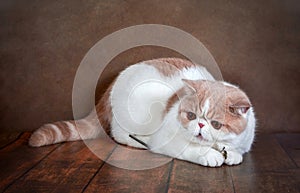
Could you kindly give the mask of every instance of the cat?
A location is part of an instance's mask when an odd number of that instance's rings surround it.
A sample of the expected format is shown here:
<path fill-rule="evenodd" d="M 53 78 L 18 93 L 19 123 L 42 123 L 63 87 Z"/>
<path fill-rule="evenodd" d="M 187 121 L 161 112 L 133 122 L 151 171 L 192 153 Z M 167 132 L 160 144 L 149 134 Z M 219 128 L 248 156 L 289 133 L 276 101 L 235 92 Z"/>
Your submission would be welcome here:
<path fill-rule="evenodd" d="M 210 73 L 203 67 L 187 60 L 176 58 L 161 58 L 140 62 L 130 66 L 120 73 L 116 79 L 109 87 L 96 105 L 96 111 L 102 127 L 108 129 L 112 138 L 118 143 L 139 148 L 147 148 L 153 152 L 199 164 L 204 166 L 217 167 L 223 164 L 232 165 L 240 164 L 243 159 L 243 154 L 250 150 L 254 139 L 256 121 L 253 108 L 247 95 L 235 85 L 222 81 L 216 81 Z M 43 125 L 32 134 L 29 140 L 29 145 L 35 147 L 67 141 L 82 140 L 96 138 L 99 134 L 99 126 L 96 122 L 96 117 L 91 114 L 86 117 L 77 121 L 62 121 Z"/>

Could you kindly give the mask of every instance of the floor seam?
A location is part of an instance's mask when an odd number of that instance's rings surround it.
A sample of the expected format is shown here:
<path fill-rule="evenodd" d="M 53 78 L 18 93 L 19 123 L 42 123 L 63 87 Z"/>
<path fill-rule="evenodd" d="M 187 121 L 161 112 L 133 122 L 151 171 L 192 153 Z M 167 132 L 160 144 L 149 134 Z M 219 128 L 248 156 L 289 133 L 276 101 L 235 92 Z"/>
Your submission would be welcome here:
<path fill-rule="evenodd" d="M 45 159 L 59 147 L 62 145 L 60 144 L 58 145 L 56 146 L 58 147 L 56 147 L 48 153 L 41 159 L 35 164 L 31 167 L 25 171 L 25 172 L 15 179 L 4 188 L 3 192 L 7 191 L 8 188 L 13 185 L 13 184 L 24 176 L 31 170 L 39 164 Z"/>
<path fill-rule="evenodd" d="M 169 167 L 170 167 L 168 174 L 167 184 L 165 192 L 166 193 L 169 191 L 169 187 L 172 173 L 173 171 L 174 163 L 174 159 L 172 159 L 171 163 Z"/>
<path fill-rule="evenodd" d="M 17 138 L 10 142 L 9 142 L 3 146 L 1 148 L 0 146 L 0 150 L 2 150 L 14 143 L 20 139 L 21 139 L 21 136 L 25 133 L 20 133 Z"/>
<path fill-rule="evenodd" d="M 88 187 L 92 181 L 99 172 L 103 167 L 106 163 L 106 162 L 110 157 L 114 151 L 117 147 L 119 145 L 116 145 L 111 151 L 105 160 L 103 160 L 103 162 L 91 178 L 88 182 L 84 187 L 81 192 L 83 193 Z"/>
<path fill-rule="evenodd" d="M 299 167 L 295 161 L 286 150 L 281 143 L 277 136 L 278 135 L 274 135 L 274 137 L 277 142 L 282 149 L 286 154 L 291 161 L 292 161 L 296 168 L 295 169 L 297 168 L 298 170 Z"/>
<path fill-rule="evenodd" d="M 234 182 L 233 176 L 231 168 L 229 168 L 231 180 L 232 186 L 234 193 L 236 193 Z"/>

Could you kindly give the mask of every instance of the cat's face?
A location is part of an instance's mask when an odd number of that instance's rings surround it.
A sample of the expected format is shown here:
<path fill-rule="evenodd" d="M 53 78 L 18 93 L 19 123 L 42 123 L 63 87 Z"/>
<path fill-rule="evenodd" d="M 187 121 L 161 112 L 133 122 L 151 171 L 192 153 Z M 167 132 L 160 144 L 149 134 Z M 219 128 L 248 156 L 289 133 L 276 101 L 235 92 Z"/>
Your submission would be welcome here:
<path fill-rule="evenodd" d="M 251 106 L 250 101 L 243 91 L 236 87 L 222 82 L 216 82 L 200 80 L 195 81 L 189 80 L 183 80 L 187 85 L 185 89 L 187 94 L 181 99 L 179 107 L 178 119 L 182 125 L 194 138 L 192 138 L 193 141 L 202 140 L 206 141 L 227 140 L 243 132 L 247 124 L 247 114 L 248 110 Z"/>

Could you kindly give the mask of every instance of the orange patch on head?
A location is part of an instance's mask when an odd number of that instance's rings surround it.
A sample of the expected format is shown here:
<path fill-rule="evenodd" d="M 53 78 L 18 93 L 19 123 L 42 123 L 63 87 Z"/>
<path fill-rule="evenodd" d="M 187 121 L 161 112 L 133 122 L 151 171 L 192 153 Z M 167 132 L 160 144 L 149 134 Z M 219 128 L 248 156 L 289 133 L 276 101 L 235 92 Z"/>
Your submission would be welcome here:
<path fill-rule="evenodd" d="M 192 114 L 198 115 L 199 114 L 199 110 L 198 106 L 199 102 L 197 96 L 195 95 L 191 95 L 183 98 L 182 99 L 180 102 L 179 110 L 178 115 L 178 119 L 185 128 L 186 128 L 191 120 L 190 121 L 188 114 L 190 113 L 194 113 Z"/>
<path fill-rule="evenodd" d="M 245 93 L 238 88 L 228 85 L 226 85 L 221 82 L 216 81 L 200 80 L 186 80 L 184 81 L 188 86 L 196 91 L 195 96 L 199 97 L 197 98 L 198 104 L 193 104 L 197 107 L 199 107 L 200 114 L 203 113 L 201 108 L 205 107 L 205 101 L 209 101 L 209 109 L 205 112 L 205 116 L 208 121 L 217 121 L 223 124 L 221 130 L 228 132 L 232 132 L 236 134 L 242 133 L 246 127 L 247 123 L 246 119 L 243 115 L 247 113 L 247 111 L 251 106 L 250 102 L 248 98 Z M 185 123 L 184 118 L 182 123 Z M 195 99 L 192 100 L 195 101 Z"/>

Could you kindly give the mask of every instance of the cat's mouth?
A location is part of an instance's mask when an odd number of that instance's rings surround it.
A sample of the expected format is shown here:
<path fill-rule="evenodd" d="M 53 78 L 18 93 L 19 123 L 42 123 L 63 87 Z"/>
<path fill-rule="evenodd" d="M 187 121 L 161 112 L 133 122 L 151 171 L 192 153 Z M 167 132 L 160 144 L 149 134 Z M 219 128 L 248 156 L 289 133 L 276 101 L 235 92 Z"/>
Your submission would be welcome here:
<path fill-rule="evenodd" d="M 201 134 L 200 132 L 196 137 L 199 141 L 204 142 L 208 142 L 208 140 L 204 138 Z"/>
<path fill-rule="evenodd" d="M 196 135 L 197 138 L 201 140 L 203 140 L 204 139 L 202 135 L 201 136 L 201 132 L 199 132 L 198 135 Z"/>
<path fill-rule="evenodd" d="M 195 130 L 193 134 L 194 137 L 198 139 L 196 140 L 200 140 L 201 141 L 206 140 L 201 133 L 201 130 Z"/>

